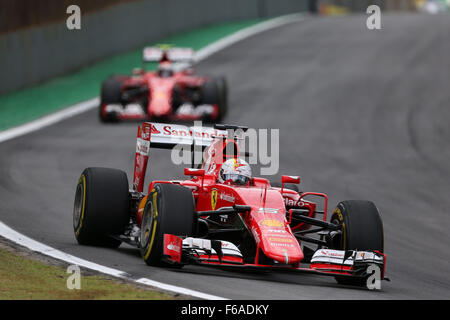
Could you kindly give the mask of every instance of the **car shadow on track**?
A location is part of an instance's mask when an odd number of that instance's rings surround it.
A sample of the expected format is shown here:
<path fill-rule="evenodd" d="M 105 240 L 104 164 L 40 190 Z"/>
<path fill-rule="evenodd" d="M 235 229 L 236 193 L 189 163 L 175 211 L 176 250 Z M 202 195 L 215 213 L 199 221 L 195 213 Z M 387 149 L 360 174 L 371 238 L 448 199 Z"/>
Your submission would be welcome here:
<path fill-rule="evenodd" d="M 142 262 L 142 263 L 146 263 L 142 260 L 139 249 L 132 247 L 128 247 L 122 246 L 120 247 L 113 250 L 115 250 L 121 253 L 123 253 L 130 256 L 138 257 Z"/>
<path fill-rule="evenodd" d="M 252 280 L 290 284 L 305 286 L 321 287 L 326 288 L 346 289 L 362 291 L 368 291 L 368 289 L 360 287 L 339 284 L 335 282 L 334 278 L 330 276 L 323 276 L 311 274 L 298 274 L 282 272 L 262 270 L 233 270 L 202 266 L 188 265 L 181 268 L 175 268 L 153 267 L 163 269 L 167 271 L 174 272 L 187 275 L 190 274 L 202 276 L 210 276 L 248 280 Z M 138 258 L 144 265 L 145 263 L 141 259 L 140 253 L 138 249 L 126 246 L 116 249 L 121 253 Z"/>
<path fill-rule="evenodd" d="M 368 289 L 354 286 L 342 285 L 336 283 L 333 277 L 324 276 L 309 274 L 297 274 L 280 272 L 264 271 L 255 270 L 243 271 L 241 270 L 237 271 L 223 270 L 219 268 L 196 266 L 186 266 L 180 269 L 171 269 L 172 272 L 191 274 L 209 276 L 214 276 L 239 279 L 252 280 L 298 285 L 305 286 L 310 286 L 327 288 L 346 289 L 367 291 Z"/>

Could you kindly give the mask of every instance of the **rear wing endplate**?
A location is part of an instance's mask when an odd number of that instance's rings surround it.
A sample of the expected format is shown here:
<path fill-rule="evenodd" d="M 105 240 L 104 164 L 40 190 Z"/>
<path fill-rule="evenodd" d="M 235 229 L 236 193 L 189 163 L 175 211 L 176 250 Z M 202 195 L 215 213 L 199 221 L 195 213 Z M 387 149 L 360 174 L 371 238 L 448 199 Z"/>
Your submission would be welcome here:
<path fill-rule="evenodd" d="M 134 172 L 133 189 L 140 192 L 143 191 L 144 180 L 148 161 L 150 148 L 158 148 L 171 149 L 176 146 L 196 146 L 207 147 L 213 142 L 214 138 L 226 138 L 228 133 L 226 130 L 220 130 L 215 128 L 198 126 L 193 126 L 189 127 L 184 125 L 144 122 L 142 127 L 138 127 Z"/>

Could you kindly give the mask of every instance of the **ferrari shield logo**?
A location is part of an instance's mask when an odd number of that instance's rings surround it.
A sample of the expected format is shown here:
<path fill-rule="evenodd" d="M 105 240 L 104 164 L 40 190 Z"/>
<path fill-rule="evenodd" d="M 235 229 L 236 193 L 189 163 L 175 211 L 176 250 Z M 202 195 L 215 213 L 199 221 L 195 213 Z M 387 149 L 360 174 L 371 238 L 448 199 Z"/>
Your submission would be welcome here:
<path fill-rule="evenodd" d="M 218 193 L 217 189 L 213 189 L 211 193 L 211 206 L 212 210 L 215 210 L 217 202 Z"/>

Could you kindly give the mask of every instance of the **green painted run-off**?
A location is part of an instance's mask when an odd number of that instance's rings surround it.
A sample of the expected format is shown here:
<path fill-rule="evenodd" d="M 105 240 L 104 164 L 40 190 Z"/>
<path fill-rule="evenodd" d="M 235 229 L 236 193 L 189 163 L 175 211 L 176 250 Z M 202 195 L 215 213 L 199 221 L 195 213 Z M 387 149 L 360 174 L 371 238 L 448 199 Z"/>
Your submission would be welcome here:
<path fill-rule="evenodd" d="M 142 47 L 135 50 L 108 58 L 102 61 L 83 68 L 76 72 L 69 75 L 57 77 L 42 84 L 0 96 L 0 130 L 4 130 L 33 120 L 66 107 L 98 96 L 100 92 L 101 82 L 111 74 L 129 74 L 133 67 L 142 66 Z M 154 43 L 149 44 L 165 43 L 188 47 L 198 50 L 219 39 L 262 21 L 260 19 L 237 22 L 231 22 L 198 29 L 164 38 Z"/>

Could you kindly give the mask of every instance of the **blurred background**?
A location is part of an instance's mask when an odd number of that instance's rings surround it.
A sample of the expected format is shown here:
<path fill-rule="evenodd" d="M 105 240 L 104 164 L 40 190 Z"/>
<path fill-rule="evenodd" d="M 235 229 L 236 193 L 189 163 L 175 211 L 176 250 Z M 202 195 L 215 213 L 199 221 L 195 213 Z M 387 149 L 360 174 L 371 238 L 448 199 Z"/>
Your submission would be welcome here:
<path fill-rule="evenodd" d="M 378 5 L 382 11 L 423 11 L 431 13 L 436 13 L 445 11 L 449 8 L 450 1 L 446 0 L 317 0 L 317 10 L 323 14 L 341 14 L 353 12 L 365 12 L 368 6 L 373 5 Z"/>
<path fill-rule="evenodd" d="M 280 172 L 269 179 L 280 182 L 280 174 L 301 175 L 301 191 L 320 191 L 329 195 L 330 210 L 338 201 L 349 199 L 368 199 L 375 202 L 383 215 L 388 276 L 393 280 L 381 294 L 333 286 L 333 280 L 275 274 L 271 279 L 255 276 L 256 282 L 243 276 L 225 277 L 214 274 L 186 274 L 160 270 L 153 274 L 156 280 L 233 298 L 295 299 L 299 298 L 326 299 L 411 299 L 448 298 L 450 290 L 449 208 L 450 154 L 450 32 L 449 1 L 433 0 L 94 0 L 0 0 L 0 130 L 13 127 L 66 107 L 98 97 L 102 81 L 112 74 L 128 73 L 141 64 L 142 46 L 163 43 L 200 49 L 231 34 L 275 17 L 293 14 L 300 19 L 257 34 L 224 49 L 194 66 L 199 73 L 225 75 L 229 85 L 229 112 L 223 122 L 246 125 L 252 128 L 280 128 Z M 0 144 L 0 220 L 26 235 L 69 253 L 143 277 L 148 275 L 148 269 L 134 252 L 81 248 L 74 242 L 71 216 L 75 183 L 85 166 L 102 166 L 123 169 L 131 178 L 135 149 L 136 123 L 101 125 L 96 108 L 30 134 Z M 183 176 L 183 167 L 171 164 L 165 149 L 152 151 L 147 181 Z M 74 3 L 81 7 L 81 30 L 68 30 L 66 8 Z M 367 29 L 367 6 L 380 5 L 382 30 Z"/>
<path fill-rule="evenodd" d="M 26 0 L 2 0 L 0 14 L 0 67 L 2 71 L 0 78 L 0 94 L 38 83 L 51 77 L 69 72 L 105 57 L 130 50 L 173 34 L 209 25 L 242 20 L 259 19 L 308 10 L 308 0 L 226 0 L 193 0 L 189 1 L 179 0 L 81 0 L 77 1 L 61 0 L 30 1 Z M 79 5 L 82 15 L 81 30 L 69 31 L 66 26 L 67 13 L 66 8 L 73 4 Z"/>
<path fill-rule="evenodd" d="M 339 15 L 365 11 L 368 5 L 377 3 L 383 11 L 426 11 L 432 13 L 447 11 L 450 0 L 283 0 L 193 0 L 189 1 L 177 0 L 76 0 L 50 0 L 40 1 L 18 0 L 1 0 L 0 5 L 0 67 L 2 71 L 0 75 L 0 94 L 9 92 L 40 83 L 53 77 L 73 71 L 106 57 L 127 51 L 178 32 L 219 23 L 252 19 L 262 19 L 297 12 L 306 12 L 324 15 Z M 82 29 L 69 32 L 65 23 L 68 16 L 65 9 L 72 4 L 76 4 L 81 8 L 82 18 Z"/>

